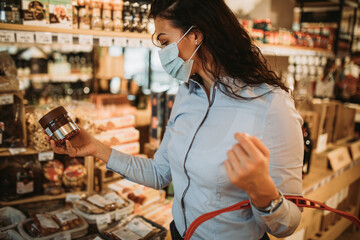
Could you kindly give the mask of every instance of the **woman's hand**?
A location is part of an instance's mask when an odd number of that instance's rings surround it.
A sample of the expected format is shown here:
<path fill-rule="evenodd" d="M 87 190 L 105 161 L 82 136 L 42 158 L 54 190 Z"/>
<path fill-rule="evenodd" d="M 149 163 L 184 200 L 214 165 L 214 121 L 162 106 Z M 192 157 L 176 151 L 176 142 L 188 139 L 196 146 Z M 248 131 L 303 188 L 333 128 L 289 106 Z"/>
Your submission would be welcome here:
<path fill-rule="evenodd" d="M 249 196 L 254 206 L 261 208 L 269 205 L 271 201 L 279 197 L 279 193 L 275 184 L 269 174 L 269 151 L 263 143 L 258 138 L 242 133 L 236 133 L 235 138 L 238 142 L 227 153 L 228 158 L 225 162 L 225 167 L 230 181 L 235 185 L 246 192 Z"/>
<path fill-rule="evenodd" d="M 111 148 L 103 144 L 97 140 L 83 129 L 80 127 L 80 133 L 73 137 L 69 140 L 66 140 L 66 142 L 60 146 L 56 146 L 55 141 L 50 138 L 51 137 L 46 136 L 47 140 L 49 141 L 54 152 L 58 154 L 66 154 L 72 157 L 76 157 L 93 156 L 101 159 L 106 162 L 107 162 L 110 156 L 111 152 Z"/>

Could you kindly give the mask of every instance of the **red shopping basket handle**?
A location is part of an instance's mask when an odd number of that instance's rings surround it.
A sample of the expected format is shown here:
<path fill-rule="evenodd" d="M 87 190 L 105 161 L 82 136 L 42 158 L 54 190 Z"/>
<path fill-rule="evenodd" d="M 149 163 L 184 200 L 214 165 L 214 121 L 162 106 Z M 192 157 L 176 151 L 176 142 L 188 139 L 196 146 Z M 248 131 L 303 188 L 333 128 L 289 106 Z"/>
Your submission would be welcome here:
<path fill-rule="evenodd" d="M 353 222 L 357 227 L 360 231 L 360 220 L 352 214 L 337 210 L 327 206 L 325 204 L 312 200 L 296 196 L 284 196 L 286 199 L 291 201 L 300 207 L 314 208 L 315 209 L 332 211 Z M 204 222 L 221 214 L 227 212 L 250 208 L 251 207 L 249 199 L 233 205 L 226 208 L 207 213 L 200 216 L 192 222 L 187 231 L 184 240 L 189 240 L 199 225 L 200 225 Z"/>

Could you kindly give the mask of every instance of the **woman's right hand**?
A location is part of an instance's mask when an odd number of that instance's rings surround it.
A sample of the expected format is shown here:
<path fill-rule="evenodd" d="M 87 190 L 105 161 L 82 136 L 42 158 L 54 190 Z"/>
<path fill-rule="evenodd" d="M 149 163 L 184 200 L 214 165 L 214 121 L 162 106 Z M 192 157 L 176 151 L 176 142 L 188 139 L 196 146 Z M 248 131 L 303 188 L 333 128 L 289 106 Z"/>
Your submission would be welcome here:
<path fill-rule="evenodd" d="M 80 127 L 80 132 L 69 140 L 66 140 L 65 143 L 60 146 L 56 146 L 55 141 L 46 135 L 47 140 L 49 141 L 54 152 L 58 154 L 66 154 L 72 157 L 76 157 L 93 156 L 101 159 L 106 162 L 107 162 L 110 157 L 111 153 L 111 148 L 105 145 L 97 140 L 83 129 Z"/>

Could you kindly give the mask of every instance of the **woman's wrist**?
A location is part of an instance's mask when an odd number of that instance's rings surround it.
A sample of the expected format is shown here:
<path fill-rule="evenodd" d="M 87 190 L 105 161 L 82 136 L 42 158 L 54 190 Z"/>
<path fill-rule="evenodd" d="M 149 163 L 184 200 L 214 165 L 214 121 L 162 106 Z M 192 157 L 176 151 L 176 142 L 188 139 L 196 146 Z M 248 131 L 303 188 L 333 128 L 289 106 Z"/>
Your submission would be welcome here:
<path fill-rule="evenodd" d="M 100 159 L 106 163 L 107 163 L 111 155 L 112 149 L 104 144 L 97 140 L 95 140 L 95 151 L 93 155 L 95 157 Z"/>
<path fill-rule="evenodd" d="M 278 198 L 280 194 L 275 184 L 269 176 L 269 180 L 265 182 L 258 188 L 253 191 L 246 193 L 248 194 L 253 205 L 258 208 L 263 208 L 268 206 L 271 202 L 272 201 Z"/>

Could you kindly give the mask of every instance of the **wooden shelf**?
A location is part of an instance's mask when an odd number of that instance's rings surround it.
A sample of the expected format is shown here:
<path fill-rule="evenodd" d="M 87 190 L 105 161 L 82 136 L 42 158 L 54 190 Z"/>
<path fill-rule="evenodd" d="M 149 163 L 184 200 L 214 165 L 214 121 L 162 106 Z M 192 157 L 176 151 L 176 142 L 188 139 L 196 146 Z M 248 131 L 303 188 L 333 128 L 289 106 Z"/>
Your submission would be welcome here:
<path fill-rule="evenodd" d="M 323 56 L 332 58 L 334 55 L 332 51 L 324 49 L 316 48 L 303 47 L 289 46 L 277 45 L 258 43 L 257 45 L 260 49 L 263 54 L 265 55 L 284 56 L 297 55 L 318 56 Z"/>
<path fill-rule="evenodd" d="M 9 148 L 0 148 L 0 157 L 15 156 L 20 155 L 24 155 L 39 154 L 37 153 L 39 152 L 34 149 L 28 148 L 27 147 L 25 152 L 23 152 L 16 154 L 12 155 L 8 149 Z"/>
<path fill-rule="evenodd" d="M 84 81 L 84 82 L 92 79 L 94 75 L 90 74 L 79 74 L 59 75 L 39 74 L 30 74 L 32 75 L 24 76 L 23 76 L 18 77 L 22 80 L 26 80 L 28 79 L 33 81 L 36 82 L 75 82 L 79 80 Z"/>
<path fill-rule="evenodd" d="M 53 195 L 55 196 L 49 195 L 42 195 L 28 198 L 11 201 L 7 202 L 3 201 L 0 201 L 0 206 L 9 206 L 22 204 L 34 202 L 43 201 L 47 201 L 61 199 L 65 199 L 68 193 L 63 193 L 59 195 Z M 70 194 L 86 194 L 86 192 L 73 192 Z"/>
<path fill-rule="evenodd" d="M 5 30 L 20 31 L 41 32 L 62 33 L 78 35 L 82 35 L 105 36 L 111 37 L 128 38 L 151 39 L 151 34 L 136 33 L 124 32 L 114 32 L 90 30 L 78 29 L 65 29 L 49 27 L 37 26 L 33 26 L 14 24 L 10 24 L 0 23 L 0 29 Z"/>

